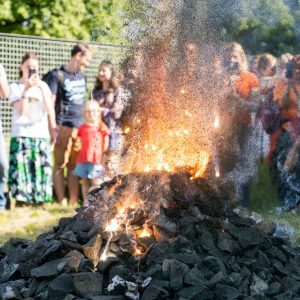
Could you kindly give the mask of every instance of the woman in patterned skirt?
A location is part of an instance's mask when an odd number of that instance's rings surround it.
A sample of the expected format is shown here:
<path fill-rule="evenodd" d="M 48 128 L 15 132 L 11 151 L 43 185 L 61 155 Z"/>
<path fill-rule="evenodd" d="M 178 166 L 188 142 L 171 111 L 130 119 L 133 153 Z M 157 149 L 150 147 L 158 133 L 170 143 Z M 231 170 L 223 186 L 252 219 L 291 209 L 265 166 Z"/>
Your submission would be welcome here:
<path fill-rule="evenodd" d="M 52 201 L 52 166 L 51 143 L 54 139 L 55 126 L 55 115 L 53 106 L 51 100 L 51 93 L 49 88 L 46 83 L 40 80 L 39 75 L 39 61 L 34 53 L 26 53 L 22 60 L 20 68 L 20 81 L 10 84 L 9 100 L 13 110 L 10 151 L 10 156 L 9 177 L 8 184 L 12 199 L 18 203 L 39 204 Z"/>

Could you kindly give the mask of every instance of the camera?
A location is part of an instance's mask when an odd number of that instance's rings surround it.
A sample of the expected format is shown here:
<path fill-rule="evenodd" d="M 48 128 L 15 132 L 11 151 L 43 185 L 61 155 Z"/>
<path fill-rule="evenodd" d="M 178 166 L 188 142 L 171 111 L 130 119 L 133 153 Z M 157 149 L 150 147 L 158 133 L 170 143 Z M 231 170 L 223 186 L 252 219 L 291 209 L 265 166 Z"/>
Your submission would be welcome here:
<path fill-rule="evenodd" d="M 233 72 L 238 71 L 240 68 L 240 63 L 238 62 L 226 62 L 225 65 L 226 70 Z"/>
<path fill-rule="evenodd" d="M 29 69 L 28 71 L 28 75 L 29 79 L 33 74 L 36 74 L 36 69 Z"/>

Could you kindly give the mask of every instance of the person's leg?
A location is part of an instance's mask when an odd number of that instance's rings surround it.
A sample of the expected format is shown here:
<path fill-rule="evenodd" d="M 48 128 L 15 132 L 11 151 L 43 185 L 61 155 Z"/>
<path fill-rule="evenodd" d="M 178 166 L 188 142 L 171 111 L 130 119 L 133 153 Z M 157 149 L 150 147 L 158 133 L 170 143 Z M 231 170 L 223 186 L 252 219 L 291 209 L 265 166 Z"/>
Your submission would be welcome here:
<path fill-rule="evenodd" d="M 2 131 L 0 131 L 0 210 L 5 209 L 6 205 L 6 201 L 5 192 L 4 194 L 6 184 L 7 174 L 8 165 L 7 160 L 6 149 L 4 141 L 4 139 Z"/>
<path fill-rule="evenodd" d="M 88 193 L 91 187 L 91 180 L 86 178 L 82 178 L 82 192 L 84 199 L 84 203 L 82 204 L 87 205 L 87 203 L 88 205 L 87 200 Z"/>
<path fill-rule="evenodd" d="M 69 195 L 69 204 L 73 205 L 77 205 L 78 204 L 79 192 L 79 177 L 73 174 L 74 168 L 75 170 L 75 165 L 70 165 L 69 163 L 67 173 L 68 171 L 67 178 L 67 183 Z"/>
<path fill-rule="evenodd" d="M 69 152 L 72 145 L 71 134 L 73 129 L 65 126 L 60 126 L 59 128 L 58 135 L 54 150 L 54 156 L 55 160 L 53 178 L 54 188 L 56 196 L 57 202 L 61 204 L 65 196 L 65 181 L 64 170 L 69 160 Z"/>
<path fill-rule="evenodd" d="M 53 202 L 52 179 L 52 160 L 50 139 L 38 138 L 35 139 L 34 148 L 35 158 L 33 163 L 35 170 L 34 187 L 35 203 L 38 205 L 47 202 Z"/>
<path fill-rule="evenodd" d="M 71 134 L 68 152 L 70 153 L 69 155 L 69 159 L 67 167 L 68 171 L 67 177 L 67 181 L 69 196 L 69 203 L 72 205 L 77 205 L 79 201 L 79 177 L 73 174 L 73 172 L 76 166 L 76 162 L 81 146 L 77 136 L 77 129 L 73 127 Z"/>

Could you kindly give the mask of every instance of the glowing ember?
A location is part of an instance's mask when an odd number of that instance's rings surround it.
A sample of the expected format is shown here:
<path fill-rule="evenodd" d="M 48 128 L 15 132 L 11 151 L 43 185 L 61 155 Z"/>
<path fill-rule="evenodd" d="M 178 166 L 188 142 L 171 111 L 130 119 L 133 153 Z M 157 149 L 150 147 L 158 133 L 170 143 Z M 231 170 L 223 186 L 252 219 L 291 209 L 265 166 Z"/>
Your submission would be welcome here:
<path fill-rule="evenodd" d="M 220 121 L 218 113 L 215 117 L 213 126 L 215 127 L 213 128 L 219 128 L 220 124 Z"/>
<path fill-rule="evenodd" d="M 128 127 L 127 126 L 124 130 L 124 133 L 127 134 L 130 132 L 130 128 Z"/>
<path fill-rule="evenodd" d="M 191 179 L 195 179 L 201 177 L 204 173 L 206 169 L 207 165 L 209 161 L 209 156 L 207 152 L 203 151 L 202 151 L 200 156 L 199 157 L 199 162 L 197 166 L 194 174 L 191 178 Z"/>
<path fill-rule="evenodd" d="M 185 111 L 185 115 L 189 117 L 192 117 L 192 115 L 189 111 Z"/>
<path fill-rule="evenodd" d="M 143 254 L 141 250 L 137 248 L 136 247 L 134 254 L 134 255 L 139 256 Z"/>
<path fill-rule="evenodd" d="M 115 232 L 120 229 L 120 225 L 117 219 L 113 219 L 106 225 L 105 230 L 105 231 L 110 232 Z"/>
<path fill-rule="evenodd" d="M 140 237 L 150 237 L 151 235 L 151 233 L 147 225 L 144 225 L 144 227 L 142 233 L 141 232 Z"/>

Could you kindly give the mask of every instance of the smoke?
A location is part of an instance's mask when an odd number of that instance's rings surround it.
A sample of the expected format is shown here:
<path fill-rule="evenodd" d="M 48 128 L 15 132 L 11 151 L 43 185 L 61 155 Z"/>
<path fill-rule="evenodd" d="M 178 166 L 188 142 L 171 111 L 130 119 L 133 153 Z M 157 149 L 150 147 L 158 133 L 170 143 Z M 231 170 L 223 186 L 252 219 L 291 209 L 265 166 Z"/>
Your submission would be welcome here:
<path fill-rule="evenodd" d="M 224 100 L 228 95 L 228 80 L 222 71 L 222 54 L 226 45 L 227 37 L 224 28 L 224 24 L 232 12 L 239 13 L 242 1 L 237 2 L 232 0 L 222 2 L 218 0 L 206 1 L 168 0 L 154 1 L 146 0 L 140 2 L 139 8 L 143 7 L 144 15 L 137 14 L 128 21 L 127 35 L 136 47 L 132 57 L 139 75 L 132 88 L 132 96 L 130 109 L 125 119 L 126 127 L 130 128 L 127 137 L 123 160 L 123 173 L 142 172 L 154 170 L 173 171 L 185 169 L 202 176 L 215 179 L 217 173 L 225 180 L 232 180 L 244 182 L 255 173 L 255 160 L 258 155 L 253 146 L 247 156 L 253 158 L 246 169 L 239 167 L 237 161 L 237 153 L 241 149 L 235 149 L 235 144 L 230 135 L 232 128 L 232 112 L 229 108 L 224 109 Z M 215 128 L 216 117 L 220 122 L 219 126 Z"/>

